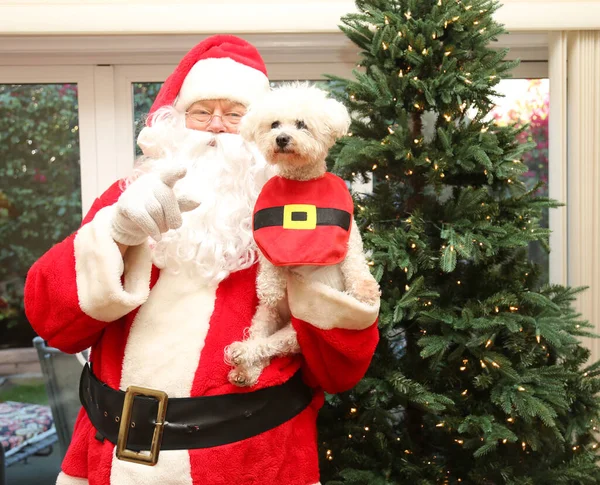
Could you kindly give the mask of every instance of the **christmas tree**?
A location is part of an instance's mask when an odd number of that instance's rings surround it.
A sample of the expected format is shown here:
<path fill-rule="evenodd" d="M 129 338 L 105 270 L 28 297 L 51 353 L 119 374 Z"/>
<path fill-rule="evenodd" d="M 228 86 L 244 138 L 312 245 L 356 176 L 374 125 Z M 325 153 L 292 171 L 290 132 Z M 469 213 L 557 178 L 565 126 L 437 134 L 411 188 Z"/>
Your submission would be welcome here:
<path fill-rule="evenodd" d="M 490 115 L 495 86 L 515 65 L 505 60 L 506 51 L 493 49 L 491 44 L 504 30 L 491 17 L 498 4 L 488 0 L 358 0 L 358 12 L 344 16 L 342 30 L 361 49 L 361 60 L 352 80 L 333 78 L 333 93 L 345 103 L 354 116 L 350 135 L 333 148 L 330 159 L 335 172 L 350 180 L 373 174 L 375 186 L 371 195 L 357 196 L 356 213 L 382 294 L 380 321 L 381 341 L 366 378 L 350 393 L 329 397 L 320 419 L 323 484 L 489 484 L 600 484 L 595 431 L 600 422 L 599 363 L 588 366 L 589 351 L 578 342 L 590 327 L 571 307 L 578 290 L 539 283 L 540 269 L 528 259 L 528 245 L 538 241 L 547 247 L 549 231 L 539 225 L 543 209 L 558 205 L 523 183 L 523 154 L 532 147 L 519 141 L 522 126 L 498 126 Z"/>

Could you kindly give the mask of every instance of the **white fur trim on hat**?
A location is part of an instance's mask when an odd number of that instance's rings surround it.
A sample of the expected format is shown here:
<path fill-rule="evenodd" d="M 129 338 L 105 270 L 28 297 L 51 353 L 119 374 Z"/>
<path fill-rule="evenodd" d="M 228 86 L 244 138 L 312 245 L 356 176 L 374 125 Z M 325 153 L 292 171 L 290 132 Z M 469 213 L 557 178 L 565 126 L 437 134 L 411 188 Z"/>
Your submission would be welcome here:
<path fill-rule="evenodd" d="M 211 58 L 198 61 L 186 76 L 175 104 L 177 110 L 183 112 L 196 101 L 210 99 L 226 99 L 241 103 L 247 106 L 264 95 L 270 88 L 269 80 L 262 72 L 258 70 L 228 58 Z"/>

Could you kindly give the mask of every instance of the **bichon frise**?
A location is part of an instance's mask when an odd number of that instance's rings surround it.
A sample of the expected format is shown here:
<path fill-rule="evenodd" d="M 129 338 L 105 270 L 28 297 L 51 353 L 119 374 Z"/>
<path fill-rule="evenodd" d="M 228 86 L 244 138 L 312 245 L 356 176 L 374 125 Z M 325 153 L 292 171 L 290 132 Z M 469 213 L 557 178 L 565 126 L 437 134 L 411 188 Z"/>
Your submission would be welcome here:
<path fill-rule="evenodd" d="M 301 352 L 295 331 L 290 322 L 290 310 L 287 304 L 286 283 L 289 271 L 309 282 L 320 282 L 350 295 L 369 306 L 378 304 L 380 296 L 379 286 L 371 274 L 364 254 L 361 236 L 353 217 L 352 200 L 344 181 L 327 172 L 325 158 L 337 139 L 347 134 L 351 118 L 342 103 L 328 97 L 326 92 L 307 84 L 294 83 L 275 89 L 255 104 L 251 105 L 241 124 L 240 133 L 247 141 L 254 142 L 270 164 L 276 166 L 278 174 L 265 185 L 255 208 L 254 225 L 255 238 L 261 251 L 257 281 L 259 304 L 246 339 L 232 344 L 226 350 L 225 359 L 233 368 L 229 375 L 229 381 L 238 386 L 252 386 L 273 357 Z M 265 197 L 284 202 L 256 212 L 260 203 Z M 306 194 L 321 201 L 318 208 L 313 204 L 297 203 Z M 268 234 L 267 238 L 273 240 L 269 250 L 259 239 L 258 234 Z M 331 208 L 333 199 L 341 199 L 340 206 L 347 209 Z M 281 192 L 262 197 L 268 190 Z M 289 198 L 295 198 L 291 204 L 284 201 Z M 263 226 L 268 227 L 271 233 L 263 230 Z M 290 206 L 292 211 L 285 215 Z"/>

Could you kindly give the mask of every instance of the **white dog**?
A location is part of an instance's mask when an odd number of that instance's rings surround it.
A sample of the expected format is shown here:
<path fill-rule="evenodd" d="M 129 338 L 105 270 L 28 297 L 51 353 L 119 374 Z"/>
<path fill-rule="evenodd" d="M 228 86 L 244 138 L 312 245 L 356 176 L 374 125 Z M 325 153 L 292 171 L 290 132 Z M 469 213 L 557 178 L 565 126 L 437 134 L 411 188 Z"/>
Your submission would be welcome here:
<path fill-rule="evenodd" d="M 287 267 L 275 266 L 261 254 L 257 285 L 259 305 L 245 341 L 232 343 L 226 350 L 225 360 L 234 367 L 229 376 L 230 381 L 239 386 L 253 386 L 272 357 L 300 352 L 295 331 L 290 322 L 290 314 L 286 296 L 286 271 L 293 271 L 300 276 L 324 283 L 351 295 L 360 301 L 372 305 L 378 302 L 380 295 L 378 284 L 371 274 L 363 252 L 363 243 L 356 223 L 352 220 L 346 257 L 340 264 L 325 266 L 301 266 Z M 346 134 L 350 124 L 350 117 L 345 107 L 337 101 L 327 97 L 327 93 L 311 85 L 295 83 L 273 90 L 258 103 L 252 105 L 242 121 L 240 133 L 248 142 L 254 142 L 270 164 L 276 166 L 280 177 L 293 180 L 307 181 L 321 177 L 326 173 L 326 155 L 336 140 Z"/>

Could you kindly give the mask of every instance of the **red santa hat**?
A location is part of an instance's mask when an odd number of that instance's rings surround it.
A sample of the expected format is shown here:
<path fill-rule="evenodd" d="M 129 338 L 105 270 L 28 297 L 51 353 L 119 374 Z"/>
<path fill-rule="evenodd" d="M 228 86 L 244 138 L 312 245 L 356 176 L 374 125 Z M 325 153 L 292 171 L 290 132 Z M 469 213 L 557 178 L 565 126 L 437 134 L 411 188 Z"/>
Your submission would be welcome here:
<path fill-rule="evenodd" d="M 230 35 L 215 35 L 204 40 L 189 51 L 162 86 L 149 112 L 147 124 L 138 137 L 138 143 L 146 155 L 145 145 L 151 135 L 152 114 L 162 107 L 172 105 L 180 112 L 184 112 L 194 102 L 207 99 L 226 99 L 238 102 L 247 106 L 268 91 L 270 87 L 265 64 L 258 51 L 253 45 L 238 37 Z"/>

